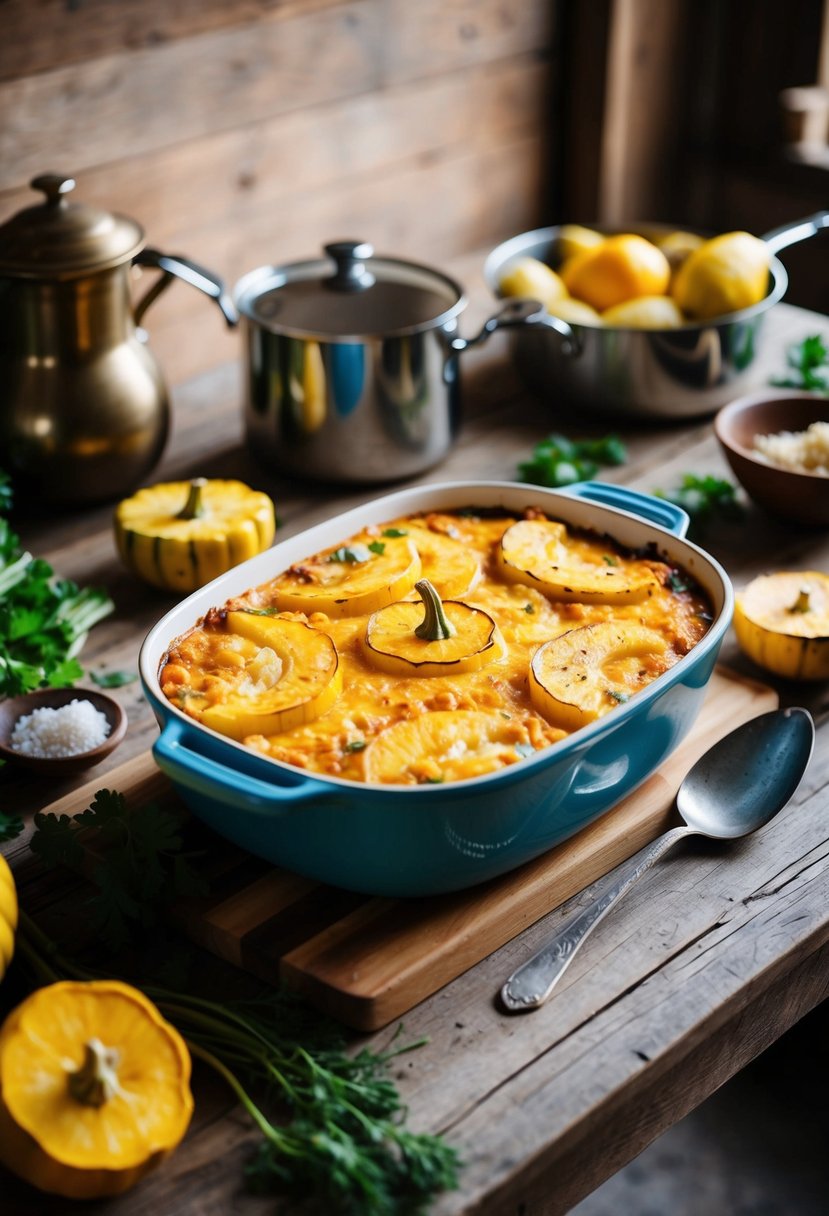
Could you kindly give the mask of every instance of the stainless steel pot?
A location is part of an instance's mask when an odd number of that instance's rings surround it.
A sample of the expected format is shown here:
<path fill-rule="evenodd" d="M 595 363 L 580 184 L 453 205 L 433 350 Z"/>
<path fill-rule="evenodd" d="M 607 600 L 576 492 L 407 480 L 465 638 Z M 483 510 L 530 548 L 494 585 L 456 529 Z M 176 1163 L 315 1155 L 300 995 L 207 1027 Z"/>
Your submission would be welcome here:
<path fill-rule="evenodd" d="M 346 241 L 325 246 L 326 257 L 252 271 L 237 283 L 235 297 L 244 324 L 248 363 L 246 422 L 248 439 L 254 453 L 287 474 L 329 481 L 384 482 L 414 475 L 438 463 L 448 452 L 458 427 L 460 406 L 459 355 L 502 327 L 558 326 L 537 302 L 508 301 L 471 340 L 458 335 L 458 319 L 467 303 L 462 289 L 454 280 L 432 268 L 399 259 L 375 256 L 370 244 Z"/>
<path fill-rule="evenodd" d="M 765 234 L 771 257 L 767 296 L 753 307 L 702 323 L 691 323 L 667 331 L 583 326 L 559 321 L 553 326 L 515 333 L 510 341 L 517 368 L 532 390 L 545 398 L 563 396 L 587 411 L 624 419 L 640 417 L 674 420 L 711 414 L 756 383 L 755 360 L 761 341 L 761 327 L 769 310 L 784 296 L 788 283 L 785 268 L 776 256 L 781 249 L 812 236 L 829 225 L 828 210 Z M 556 267 L 560 225 L 521 234 L 497 246 L 486 259 L 484 273 L 493 295 L 499 295 L 499 284 L 509 263 L 522 256 L 531 256 Z M 611 229 L 599 226 L 597 230 L 609 235 L 622 231 L 637 233 L 651 240 L 676 230 L 676 226 L 650 224 Z"/>

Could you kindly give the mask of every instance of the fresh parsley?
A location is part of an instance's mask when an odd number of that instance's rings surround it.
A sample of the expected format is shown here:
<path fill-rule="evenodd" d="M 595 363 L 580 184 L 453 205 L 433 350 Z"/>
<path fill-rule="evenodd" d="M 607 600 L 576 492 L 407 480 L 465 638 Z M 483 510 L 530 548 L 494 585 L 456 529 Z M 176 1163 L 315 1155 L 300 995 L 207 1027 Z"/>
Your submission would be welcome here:
<path fill-rule="evenodd" d="M 347 753 L 354 753 L 362 751 L 367 747 L 367 741 L 364 739 L 357 739 L 350 741 L 345 745 L 344 750 Z"/>
<path fill-rule="evenodd" d="M 383 537 L 394 538 L 401 538 L 408 535 L 408 530 L 392 527 L 384 529 L 382 533 Z"/>
<path fill-rule="evenodd" d="M 361 563 L 370 560 L 371 556 L 370 546 L 360 544 L 356 544 L 352 546 L 343 546 L 333 551 L 327 558 L 327 562 L 346 563 Z"/>
<path fill-rule="evenodd" d="M 384 542 L 380 541 L 372 541 L 367 546 L 370 551 L 378 555 L 382 555 L 385 551 L 386 546 Z"/>
<path fill-rule="evenodd" d="M 72 816 L 37 812 L 34 818 L 35 830 L 30 847 L 48 868 L 64 865 L 89 875 L 97 891 L 89 903 L 96 933 L 110 949 L 117 949 L 129 940 L 133 930 L 154 926 L 163 907 L 177 898 L 204 893 L 205 884 L 182 849 L 181 827 L 185 814 L 148 803 L 129 812 L 122 794 L 101 788 L 88 808 Z"/>
<path fill-rule="evenodd" d="M 49 564 L 25 551 L 6 518 L 0 516 L 0 697 L 18 695 L 42 686 L 60 687 L 72 684 L 83 675 L 83 670 L 76 657 L 82 648 L 89 629 L 113 610 L 114 604 L 102 589 L 80 589 L 73 581 L 57 578 Z M 11 489 L 7 476 L 0 473 L 0 509 L 8 509 L 11 501 Z"/>
<path fill-rule="evenodd" d="M 628 693 L 622 690 L 608 689 L 608 695 L 618 703 L 626 703 L 630 698 Z"/>
<path fill-rule="evenodd" d="M 560 434 L 551 434 L 534 447 L 531 459 L 518 464 L 518 474 L 522 481 L 543 486 L 559 487 L 575 483 L 593 477 L 601 466 L 625 464 L 627 457 L 626 448 L 618 436 L 612 435 L 596 440 L 572 440 Z"/>
<path fill-rule="evenodd" d="M 742 517 L 743 508 L 736 496 L 736 486 L 728 480 L 708 475 L 699 476 L 692 473 L 685 473 L 679 486 L 670 491 L 655 489 L 654 494 L 683 508 L 689 515 L 697 531 L 714 521 L 736 520 Z"/>
<path fill-rule="evenodd" d="M 113 670 L 113 671 L 97 673 L 90 671 L 89 674 L 90 678 L 98 687 L 107 689 L 120 687 L 131 684 L 137 680 L 137 673 L 123 670 Z"/>
<path fill-rule="evenodd" d="M 23 831 L 24 825 L 22 819 L 18 816 L 13 814 L 9 814 L 0 810 L 0 842 L 7 841 L 14 839 Z"/>
<path fill-rule="evenodd" d="M 819 334 L 806 337 L 802 342 L 793 345 L 788 349 L 786 361 L 789 371 L 788 375 L 780 377 L 773 377 L 770 382 L 776 386 L 806 390 L 829 396 L 829 349 Z"/>
<path fill-rule="evenodd" d="M 669 574 L 667 580 L 667 584 L 670 589 L 676 593 L 681 593 L 689 590 L 689 583 L 678 571 L 672 570 Z"/>

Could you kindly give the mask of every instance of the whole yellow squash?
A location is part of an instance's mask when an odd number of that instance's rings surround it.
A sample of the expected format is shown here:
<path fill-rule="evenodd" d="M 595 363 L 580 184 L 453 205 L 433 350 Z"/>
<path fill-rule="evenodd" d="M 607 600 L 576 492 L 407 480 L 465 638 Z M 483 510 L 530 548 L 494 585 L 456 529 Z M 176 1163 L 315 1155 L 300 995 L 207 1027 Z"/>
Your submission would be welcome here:
<path fill-rule="evenodd" d="M 746 232 L 724 233 L 707 241 L 691 252 L 679 268 L 673 280 L 672 293 L 681 311 L 692 319 L 705 320 L 750 307 L 760 302 L 768 292 L 769 252 L 766 243 Z"/>
<path fill-rule="evenodd" d="M 194 1106 L 189 1084 L 191 1064 L 184 1040 L 141 992 L 119 981 L 63 981 L 37 990 L 10 1014 L 0 1030 L 0 1159 L 12 1172 L 39 1189 L 73 1199 L 91 1199 L 123 1193 L 177 1147 L 188 1126 Z"/>
<path fill-rule="evenodd" d="M 18 916 L 18 906 L 14 879 L 4 857 L 0 854 L 0 980 L 2 980 L 14 953 L 14 945 Z"/>
<path fill-rule="evenodd" d="M 195 590 L 234 566 L 268 548 L 275 536 L 275 517 L 273 504 L 269 496 L 238 481 L 197 479 L 190 482 L 161 483 L 141 490 L 117 505 L 114 521 L 116 544 L 122 560 L 140 578 L 160 589 L 187 592 Z"/>

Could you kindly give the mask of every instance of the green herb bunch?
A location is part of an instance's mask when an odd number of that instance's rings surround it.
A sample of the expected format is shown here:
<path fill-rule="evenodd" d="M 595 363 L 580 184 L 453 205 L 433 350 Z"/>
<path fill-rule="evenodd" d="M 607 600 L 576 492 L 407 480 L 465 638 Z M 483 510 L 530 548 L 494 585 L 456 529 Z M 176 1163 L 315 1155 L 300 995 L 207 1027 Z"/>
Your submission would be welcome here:
<path fill-rule="evenodd" d="M 829 396 L 829 350 L 820 335 L 813 335 L 805 338 L 802 342 L 792 345 L 787 352 L 788 375 L 781 377 L 773 377 L 770 382 L 776 386 L 806 390 Z"/>
<path fill-rule="evenodd" d="M 7 518 L 0 516 L 0 697 L 15 695 L 43 686 L 59 687 L 73 684 L 84 673 L 76 657 L 84 644 L 89 629 L 113 610 L 112 602 L 104 591 L 97 589 L 80 589 L 74 582 L 55 578 L 51 565 L 24 551 Z M 11 503 L 11 489 L 8 477 L 0 472 L 0 510 L 8 510 Z"/>
<path fill-rule="evenodd" d="M 736 486 L 728 480 L 708 475 L 701 476 L 686 472 L 682 477 L 680 485 L 669 491 L 654 489 L 654 495 L 671 502 L 685 510 L 691 518 L 692 525 L 696 531 L 701 531 L 714 522 L 741 519 L 744 510 L 736 495 Z"/>
<path fill-rule="evenodd" d="M 561 434 L 551 434 L 535 446 L 531 459 L 518 465 L 518 474 L 522 481 L 543 486 L 556 488 L 576 483 L 593 477 L 601 466 L 617 466 L 625 463 L 627 456 L 626 449 L 620 438 L 614 435 L 594 440 L 571 440 Z"/>

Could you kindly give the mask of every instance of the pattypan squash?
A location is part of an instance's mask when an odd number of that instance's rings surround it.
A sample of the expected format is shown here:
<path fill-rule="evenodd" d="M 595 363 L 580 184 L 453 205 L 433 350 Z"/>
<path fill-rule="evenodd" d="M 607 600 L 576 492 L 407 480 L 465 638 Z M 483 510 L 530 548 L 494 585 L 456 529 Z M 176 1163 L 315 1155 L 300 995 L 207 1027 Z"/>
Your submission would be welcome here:
<path fill-rule="evenodd" d="M 268 496 L 238 481 L 197 478 L 190 482 L 161 483 L 140 490 L 117 505 L 114 523 L 117 548 L 125 564 L 140 578 L 161 589 L 185 592 L 193 591 L 236 565 L 269 547 L 275 535 L 274 505 Z"/>
<path fill-rule="evenodd" d="M 183 1039 L 141 992 L 119 981 L 62 981 L 37 990 L 12 1011 L 0 1030 L 0 1160 L 15 1174 L 39 1189 L 75 1200 L 122 1194 L 168 1155 L 179 1144 L 191 1119 L 190 1057 Z"/>

